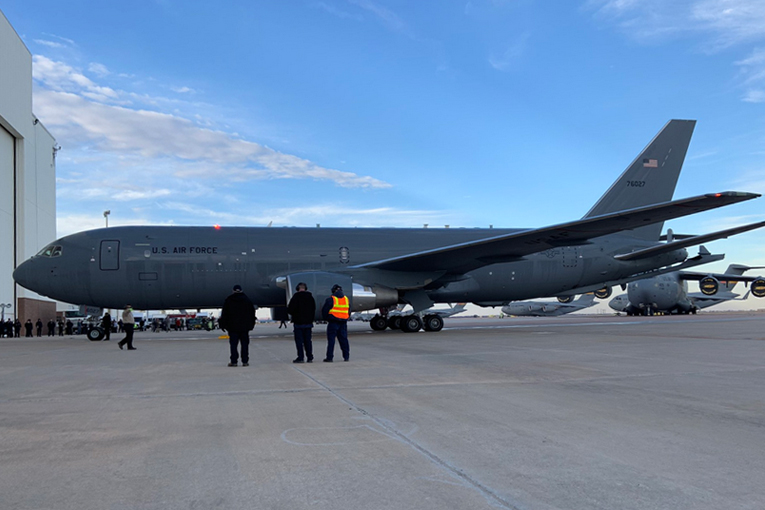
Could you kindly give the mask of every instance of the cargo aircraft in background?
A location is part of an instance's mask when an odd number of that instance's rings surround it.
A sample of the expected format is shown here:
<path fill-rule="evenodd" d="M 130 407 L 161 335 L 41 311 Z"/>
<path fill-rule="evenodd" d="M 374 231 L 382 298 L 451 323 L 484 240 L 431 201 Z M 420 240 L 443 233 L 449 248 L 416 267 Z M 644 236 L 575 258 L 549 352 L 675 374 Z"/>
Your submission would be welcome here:
<path fill-rule="evenodd" d="M 502 307 L 501 312 L 506 315 L 517 316 L 521 317 L 526 316 L 532 316 L 536 317 L 547 316 L 560 316 L 588 308 L 596 304 L 594 292 L 581 295 L 579 299 L 565 302 L 557 301 L 523 301 L 510 303 Z"/>
<path fill-rule="evenodd" d="M 403 331 L 440 330 L 444 322 L 438 315 L 419 315 L 436 303 L 471 302 L 483 306 L 501 306 L 512 301 L 543 297 L 566 297 L 598 290 L 601 297 L 608 297 L 610 286 L 722 259 L 705 251 L 690 258 L 686 248 L 764 226 L 762 222 L 670 242 L 659 242 L 664 221 L 756 198 L 759 194 L 739 192 L 713 193 L 672 201 L 673 195 L 696 121 L 670 120 L 582 219 L 551 226 L 525 229 L 448 229 L 128 226 L 91 230 L 59 238 L 14 270 L 14 280 L 25 288 L 59 301 L 119 309 L 129 303 L 138 309 L 196 309 L 220 307 L 234 285 L 239 283 L 257 306 L 274 308 L 278 319 L 299 281 L 305 282 L 320 304 L 335 283 L 341 285 L 351 300 L 351 311 L 378 309 L 382 312 L 370 322 L 374 330 L 387 327 L 387 311 L 403 303 L 413 306 L 413 314 L 401 323 Z"/>
<path fill-rule="evenodd" d="M 739 298 L 739 294 L 732 292 L 738 283 L 751 284 L 752 288 L 743 299 L 747 297 L 750 292 L 761 296 L 765 289 L 761 288 L 763 277 L 759 276 L 754 277 L 744 276 L 744 272 L 754 269 L 765 269 L 765 267 L 751 267 L 732 263 L 723 274 L 683 271 L 675 272 L 631 282 L 627 287 L 627 293 L 614 297 L 609 303 L 609 307 L 618 312 L 622 312 L 628 315 L 652 315 L 658 312 L 662 313 L 695 314 L 698 310 Z M 699 281 L 700 292 L 688 293 L 687 281 Z"/>

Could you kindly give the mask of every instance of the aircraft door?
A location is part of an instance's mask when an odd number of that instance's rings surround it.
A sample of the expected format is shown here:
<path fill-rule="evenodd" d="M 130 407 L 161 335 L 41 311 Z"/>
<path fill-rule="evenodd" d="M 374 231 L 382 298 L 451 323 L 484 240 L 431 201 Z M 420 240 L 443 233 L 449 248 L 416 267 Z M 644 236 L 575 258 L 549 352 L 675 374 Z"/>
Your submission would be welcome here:
<path fill-rule="evenodd" d="M 100 270 L 119 270 L 119 241 L 115 240 L 105 240 L 101 241 L 100 254 Z"/>

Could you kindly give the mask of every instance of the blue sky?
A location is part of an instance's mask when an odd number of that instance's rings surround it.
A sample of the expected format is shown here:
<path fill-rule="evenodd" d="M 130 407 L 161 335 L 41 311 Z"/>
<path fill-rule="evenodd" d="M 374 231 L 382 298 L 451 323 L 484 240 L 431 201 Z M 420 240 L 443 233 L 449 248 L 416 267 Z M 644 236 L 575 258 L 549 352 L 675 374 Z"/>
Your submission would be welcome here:
<path fill-rule="evenodd" d="M 111 209 L 110 226 L 124 224 L 358 226 L 538 227 L 581 217 L 664 124 L 673 117 L 699 120 L 675 198 L 727 190 L 765 193 L 765 3 L 761 0 L 595 0 L 544 2 L 537 0 L 406 1 L 402 0 L 300 0 L 210 3 L 169 0 L 126 2 L 8 0 L 1 8 L 34 57 L 34 111 L 62 146 L 57 162 L 58 235 L 103 226 L 103 210 Z M 764 198 L 666 224 L 679 233 L 701 233 L 765 218 Z M 727 253 L 726 261 L 710 267 L 720 271 L 730 262 L 765 265 L 765 233 L 757 231 L 707 245 L 712 251 Z"/>

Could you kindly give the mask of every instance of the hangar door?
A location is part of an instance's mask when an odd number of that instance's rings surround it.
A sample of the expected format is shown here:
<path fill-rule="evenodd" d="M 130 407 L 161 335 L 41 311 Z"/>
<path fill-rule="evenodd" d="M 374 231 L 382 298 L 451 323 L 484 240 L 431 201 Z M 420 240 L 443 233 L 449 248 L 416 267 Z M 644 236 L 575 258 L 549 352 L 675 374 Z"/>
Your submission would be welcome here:
<path fill-rule="evenodd" d="M 15 138 L 6 130 L 0 126 L 0 184 L 0 234 L 0 272 L 0 303 L 14 303 L 14 286 L 12 278 L 12 274 L 14 267 L 14 249 L 15 245 L 14 238 L 14 204 Z"/>
<path fill-rule="evenodd" d="M 115 240 L 105 240 L 101 241 L 100 260 L 100 270 L 119 270 L 119 241 Z"/>

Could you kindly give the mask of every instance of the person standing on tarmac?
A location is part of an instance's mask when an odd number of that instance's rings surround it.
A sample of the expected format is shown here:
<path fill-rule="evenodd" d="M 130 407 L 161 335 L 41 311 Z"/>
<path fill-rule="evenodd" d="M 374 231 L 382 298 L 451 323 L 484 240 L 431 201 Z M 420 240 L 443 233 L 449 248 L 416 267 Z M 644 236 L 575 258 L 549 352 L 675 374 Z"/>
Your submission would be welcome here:
<path fill-rule="evenodd" d="M 104 332 L 104 336 L 103 341 L 109 341 L 111 332 L 112 325 L 112 321 L 111 316 L 108 311 L 107 311 L 103 317 L 101 322 L 101 326 Z"/>
<path fill-rule="evenodd" d="M 244 294 L 240 285 L 234 285 L 232 294 L 225 299 L 219 321 L 219 325 L 222 330 L 228 331 L 230 347 L 230 360 L 229 367 L 237 367 L 239 355 L 238 346 L 241 343 L 241 352 L 242 366 L 249 366 L 249 331 L 253 329 L 256 322 L 255 307 L 251 300 Z"/>
<path fill-rule="evenodd" d="M 296 285 L 296 292 L 292 297 L 288 305 L 288 313 L 290 314 L 293 325 L 294 338 L 297 350 L 297 357 L 292 363 L 303 363 L 305 354 L 305 360 L 309 363 L 313 362 L 312 341 L 312 332 L 313 324 L 316 308 L 315 300 L 310 292 L 308 292 L 306 283 L 301 282 Z"/>
<path fill-rule="evenodd" d="M 322 311 L 322 316 L 327 322 L 327 337 L 328 343 L 326 357 L 323 362 L 332 362 L 334 354 L 335 337 L 340 345 L 344 361 L 349 361 L 350 349 L 347 334 L 347 323 L 349 316 L 349 298 L 344 295 L 342 287 L 336 283 L 331 289 L 332 295 L 325 302 Z"/>
<path fill-rule="evenodd" d="M 122 320 L 124 329 L 126 336 L 117 344 L 121 351 L 123 349 L 123 345 L 127 344 L 127 350 L 136 350 L 132 343 L 135 326 L 135 320 L 132 311 L 132 307 L 128 304 L 122 314 Z"/>

